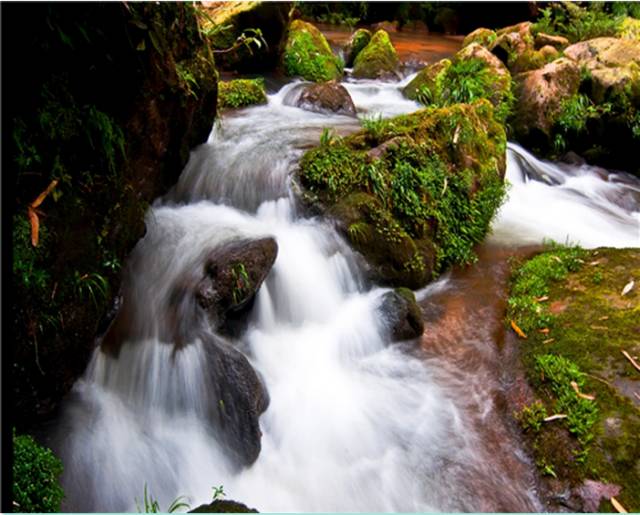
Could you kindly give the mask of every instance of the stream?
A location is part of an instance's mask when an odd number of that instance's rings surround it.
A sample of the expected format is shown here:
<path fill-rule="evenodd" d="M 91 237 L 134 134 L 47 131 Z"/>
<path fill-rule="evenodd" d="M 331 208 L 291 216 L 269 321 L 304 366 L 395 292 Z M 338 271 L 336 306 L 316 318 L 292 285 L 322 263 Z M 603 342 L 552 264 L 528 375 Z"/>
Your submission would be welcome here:
<path fill-rule="evenodd" d="M 312 113 L 292 107 L 303 83 L 296 81 L 269 95 L 269 104 L 226 114 L 213 128 L 208 143 L 195 149 L 175 188 L 153 205 L 147 215 L 147 233 L 134 249 L 123 280 L 135 300 L 135 321 L 146 336 L 125 341 L 117 358 L 97 348 L 83 377 L 76 383 L 53 436 L 53 446 L 64 462 L 65 511 L 136 511 L 136 502 L 141 505 L 145 486 L 164 510 L 178 496 L 185 495 L 192 508 L 211 501 L 212 487 L 223 485 L 226 496 L 262 511 L 386 512 L 445 511 L 540 511 L 534 466 L 527 457 L 501 398 L 509 387 L 499 353 L 509 255 L 548 239 L 594 246 L 638 246 L 640 216 L 640 182 L 628 175 L 585 166 L 542 162 L 514 143 L 508 149 L 509 197 L 494 220 L 492 233 L 480 248 L 478 264 L 449 272 L 417 294 L 427 325 L 421 342 L 389 345 L 376 311 L 386 290 L 366 283 L 357 257 L 327 220 L 309 216 L 298 206 L 291 176 L 303 152 L 317 143 L 325 126 L 345 135 L 360 129 L 358 119 Z M 210 374 L 204 358 L 205 342 L 198 338 L 179 348 L 162 340 L 161 327 L 171 289 L 187 271 L 202 266 L 203 252 L 234 239 L 274 236 L 280 249 L 274 266 L 257 296 L 247 331 L 238 339 L 222 339 L 242 351 L 262 377 L 271 401 L 260 418 L 262 449 L 255 464 L 240 470 L 230 462 L 207 422 Z M 387 118 L 420 108 L 400 94 L 402 83 L 345 82 L 361 117 L 379 114 Z"/>

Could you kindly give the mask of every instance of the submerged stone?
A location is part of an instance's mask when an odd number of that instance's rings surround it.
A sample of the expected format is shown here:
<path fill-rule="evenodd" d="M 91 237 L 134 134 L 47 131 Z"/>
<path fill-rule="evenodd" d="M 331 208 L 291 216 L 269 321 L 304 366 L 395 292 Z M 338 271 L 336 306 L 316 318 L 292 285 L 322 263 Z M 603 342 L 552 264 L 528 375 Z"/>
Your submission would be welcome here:
<path fill-rule="evenodd" d="M 331 81 L 307 86 L 300 96 L 297 106 L 308 111 L 331 114 L 339 114 L 356 117 L 356 109 L 352 99 L 345 87 L 336 81 Z"/>

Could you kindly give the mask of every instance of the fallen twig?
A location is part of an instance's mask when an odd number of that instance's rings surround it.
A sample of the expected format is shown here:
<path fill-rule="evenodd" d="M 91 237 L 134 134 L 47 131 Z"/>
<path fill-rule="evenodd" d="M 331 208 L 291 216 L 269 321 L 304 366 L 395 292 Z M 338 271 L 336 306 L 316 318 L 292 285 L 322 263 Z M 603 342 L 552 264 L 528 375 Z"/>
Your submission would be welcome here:
<path fill-rule="evenodd" d="M 568 417 L 566 414 L 556 414 L 547 417 L 543 419 L 545 423 L 546 422 L 549 422 L 557 420 L 564 419 Z"/>
<path fill-rule="evenodd" d="M 628 513 L 626 509 L 619 503 L 615 497 L 611 497 L 610 499 L 611 503 L 618 513 Z"/>
<path fill-rule="evenodd" d="M 629 355 L 627 351 L 623 350 L 621 352 L 630 362 L 639 372 L 640 370 L 640 365 Z"/>

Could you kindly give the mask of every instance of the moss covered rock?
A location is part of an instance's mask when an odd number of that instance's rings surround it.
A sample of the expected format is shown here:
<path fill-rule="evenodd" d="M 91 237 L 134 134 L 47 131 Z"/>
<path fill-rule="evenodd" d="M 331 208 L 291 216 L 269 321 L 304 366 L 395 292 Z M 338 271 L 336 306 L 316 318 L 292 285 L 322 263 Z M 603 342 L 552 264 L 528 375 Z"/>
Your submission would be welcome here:
<path fill-rule="evenodd" d="M 372 35 L 369 30 L 361 28 L 354 32 L 344 49 L 345 61 L 345 65 L 348 67 L 352 67 L 358 54 L 367 46 L 371 39 Z"/>
<path fill-rule="evenodd" d="M 476 43 L 488 48 L 494 43 L 497 38 L 497 35 L 495 31 L 490 29 L 484 28 L 479 28 L 471 32 L 463 39 L 462 48 L 473 43 Z"/>
<path fill-rule="evenodd" d="M 425 68 L 404 88 L 403 93 L 409 98 L 427 105 L 445 106 L 461 102 L 469 102 L 479 98 L 485 98 L 491 101 L 496 109 L 496 116 L 500 121 L 504 121 L 511 109 L 513 101 L 511 91 L 511 75 L 502 62 L 484 47 L 477 43 L 471 43 L 458 52 L 450 62 L 447 58 Z"/>
<path fill-rule="evenodd" d="M 623 296 L 621 291 L 629 281 L 640 277 L 640 249 L 608 249 L 584 250 L 572 248 L 554 248 L 517 267 L 513 277 L 507 322 L 513 321 L 528 337 L 519 347 L 522 359 L 535 399 L 523 406 L 518 416 L 552 502 L 561 491 L 565 492 L 562 503 L 572 511 L 614 511 L 609 501 L 612 494 L 630 513 L 640 509 L 640 400 L 634 394 L 640 387 L 640 375 L 621 351 L 625 351 L 631 356 L 640 356 L 640 343 L 638 339 L 640 306 L 637 286 Z M 609 486 L 607 495 L 592 497 L 593 489 L 597 484 Z M 544 417 L 559 413 L 566 414 L 567 418 L 545 423 Z M 550 511 L 557 511 L 558 505 L 550 504 Z"/>
<path fill-rule="evenodd" d="M 298 174 L 306 202 L 314 203 L 336 220 L 339 228 L 355 248 L 363 254 L 371 266 L 371 279 L 387 284 L 415 289 L 425 284 L 452 263 L 469 263 L 474 260 L 473 245 L 483 239 L 493 215 L 504 195 L 505 137 L 504 128 L 495 120 L 493 106 L 486 99 L 470 104 L 458 104 L 443 108 L 428 108 L 415 113 L 384 121 L 371 121 L 365 124 L 365 130 L 343 139 L 333 139 L 304 154 Z"/>
<path fill-rule="evenodd" d="M 289 23 L 292 6 L 292 2 L 267 2 L 253 0 L 229 1 L 206 4 L 201 7 L 207 15 L 200 17 L 203 31 L 217 51 L 216 62 L 220 68 L 237 71 L 252 72 L 272 70 L 276 68 L 284 44 L 287 27 Z M 238 39 L 242 37 L 243 33 L 247 36 L 257 36 L 256 29 L 263 40 L 261 45 L 254 44 L 246 45 L 238 44 Z"/>
<path fill-rule="evenodd" d="M 399 58 L 387 32 L 381 29 L 376 32 L 366 46 L 357 56 L 354 61 L 353 72 L 354 77 L 362 78 L 381 79 L 396 78 L 400 67 Z"/>
<path fill-rule="evenodd" d="M 415 339 L 420 337 L 424 330 L 424 323 L 422 313 L 413 292 L 406 288 L 396 288 L 395 290 L 385 293 L 380 306 L 380 311 L 390 338 L 394 341 L 402 341 Z"/>
<path fill-rule="evenodd" d="M 497 31 L 497 37 L 490 47 L 490 49 L 508 68 L 513 73 L 526 71 L 534 68 L 538 66 L 532 66 L 531 61 L 535 59 L 535 48 L 531 22 L 524 22 L 519 24 L 501 29 Z"/>
<path fill-rule="evenodd" d="M 334 55 L 326 39 L 320 31 L 312 24 L 299 20 L 294 20 L 290 25 L 288 32 L 283 58 L 283 62 L 286 74 L 290 76 L 299 76 L 307 80 L 318 82 L 333 80 L 341 77 L 343 72 L 341 60 Z"/>
<path fill-rule="evenodd" d="M 550 46 L 558 50 L 561 50 L 567 47 L 570 43 L 568 39 L 561 36 L 557 36 L 546 34 L 542 32 L 535 33 L 535 39 L 534 41 L 536 49 L 540 49 L 545 46 Z"/>
<path fill-rule="evenodd" d="M 237 108 L 267 103 L 265 88 L 263 79 L 239 79 L 228 81 L 221 81 L 218 86 L 218 107 L 222 109 L 227 108 Z"/>

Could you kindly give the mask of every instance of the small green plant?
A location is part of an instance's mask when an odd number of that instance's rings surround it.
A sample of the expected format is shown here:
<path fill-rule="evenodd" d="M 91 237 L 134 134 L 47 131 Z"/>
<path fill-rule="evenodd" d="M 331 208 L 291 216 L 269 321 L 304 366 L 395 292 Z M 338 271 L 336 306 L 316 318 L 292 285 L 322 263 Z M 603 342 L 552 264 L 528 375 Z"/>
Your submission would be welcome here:
<path fill-rule="evenodd" d="M 48 449 L 38 444 L 31 436 L 25 435 L 16 436 L 14 428 L 13 433 L 13 499 L 15 511 L 26 512 L 60 512 L 64 493 L 59 483 L 59 478 L 63 470 L 61 461 Z"/>
<path fill-rule="evenodd" d="M 234 304 L 238 304 L 244 297 L 246 289 L 250 286 L 250 279 L 243 263 L 237 263 L 232 267 L 233 285 L 232 295 Z"/>
<path fill-rule="evenodd" d="M 362 126 L 373 139 L 377 141 L 377 140 L 381 139 L 384 133 L 387 128 L 392 129 L 392 127 L 389 127 L 389 122 L 386 120 L 384 120 L 381 114 L 372 114 L 365 117 L 361 119 Z"/>
<path fill-rule="evenodd" d="M 335 140 L 335 134 L 333 130 L 329 128 L 325 127 L 322 132 L 321 134 L 320 141 L 320 146 L 327 146 L 332 144 Z"/>
<path fill-rule="evenodd" d="M 524 431 L 531 430 L 535 433 L 539 432 L 542 427 L 544 420 L 547 416 L 547 412 L 543 403 L 539 401 L 536 401 L 529 406 L 526 406 L 516 415 Z"/>
<path fill-rule="evenodd" d="M 147 484 L 145 483 L 144 487 L 143 502 L 142 506 L 139 505 L 136 498 L 136 506 L 138 513 L 172 513 L 182 508 L 190 509 L 190 505 L 184 501 L 185 496 L 180 496 L 173 500 L 165 512 L 161 508 L 158 501 L 151 496 L 148 492 Z"/>
<path fill-rule="evenodd" d="M 107 280 L 103 275 L 94 272 L 82 274 L 76 270 L 74 273 L 74 285 L 77 295 L 83 299 L 90 298 L 97 310 L 106 299 L 110 288 Z"/>
<path fill-rule="evenodd" d="M 623 17 L 620 9 L 612 10 L 603 2 L 590 2 L 584 8 L 573 2 L 556 2 L 541 10 L 539 19 L 534 25 L 534 32 L 540 32 L 567 37 L 572 42 L 582 41 L 598 37 L 615 36 Z"/>
<path fill-rule="evenodd" d="M 221 485 L 217 487 L 212 487 L 213 492 L 212 501 L 215 502 L 216 500 L 220 500 L 221 498 L 226 496 L 225 491 L 224 493 L 223 485 Z"/>

